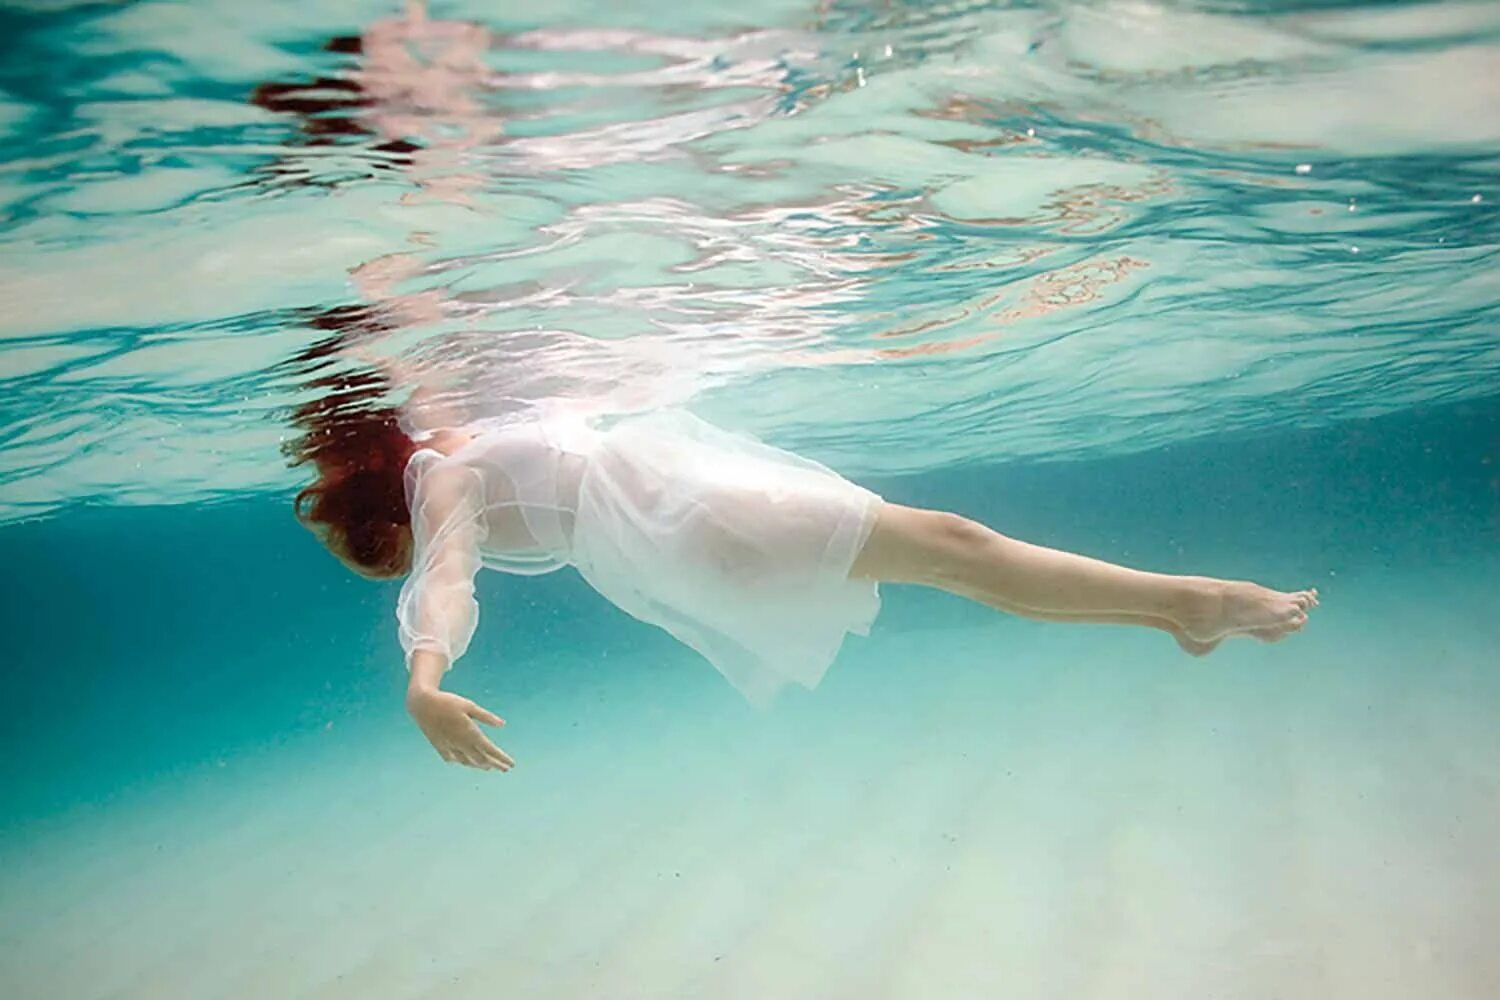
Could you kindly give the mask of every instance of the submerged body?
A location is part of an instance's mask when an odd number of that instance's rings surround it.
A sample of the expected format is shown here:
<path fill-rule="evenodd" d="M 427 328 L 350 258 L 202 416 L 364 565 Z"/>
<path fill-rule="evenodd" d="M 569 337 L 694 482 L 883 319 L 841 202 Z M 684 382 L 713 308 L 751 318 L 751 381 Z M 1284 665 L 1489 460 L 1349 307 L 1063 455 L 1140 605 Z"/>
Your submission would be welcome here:
<path fill-rule="evenodd" d="M 411 516 L 412 566 L 396 612 L 411 674 L 407 707 L 444 760 L 507 771 L 514 763 L 474 725 L 503 721 L 465 698 L 440 690 L 441 677 L 468 646 L 479 616 L 473 581 L 481 567 L 522 574 L 546 573 L 571 565 L 606 598 L 640 620 L 660 626 L 705 656 L 752 702 L 764 702 L 789 683 L 816 686 L 849 632 L 866 633 L 880 607 L 879 582 L 913 583 L 937 587 L 1015 614 L 1048 621 L 1143 625 L 1170 633 L 1185 651 L 1202 656 L 1231 634 L 1275 641 L 1303 626 L 1317 592 L 1279 592 L 1250 583 L 1144 572 L 1018 541 L 957 515 L 896 505 L 814 463 L 740 435 L 723 432 L 679 410 L 623 419 L 604 429 L 567 412 L 442 429 L 423 436 L 406 466 L 405 489 Z"/>
<path fill-rule="evenodd" d="M 415 545 L 411 570 L 397 609 L 403 649 L 435 652 L 452 664 L 466 649 L 478 616 L 472 579 L 481 567 L 528 575 L 574 566 L 592 587 L 632 616 L 663 628 L 710 660 L 751 702 L 763 703 L 789 682 L 815 687 L 849 632 L 866 633 L 880 606 L 876 583 L 850 574 L 879 517 L 880 498 L 819 465 L 744 437 L 723 432 L 680 410 L 624 419 L 603 431 L 568 413 L 444 432 L 411 457 L 405 479 Z"/>

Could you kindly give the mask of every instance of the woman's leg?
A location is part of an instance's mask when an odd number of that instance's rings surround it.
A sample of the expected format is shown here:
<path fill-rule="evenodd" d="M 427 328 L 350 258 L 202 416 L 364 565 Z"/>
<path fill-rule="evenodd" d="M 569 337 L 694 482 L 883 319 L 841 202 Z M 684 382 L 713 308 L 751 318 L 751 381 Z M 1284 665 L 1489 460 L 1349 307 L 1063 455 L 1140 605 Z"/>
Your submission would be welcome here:
<path fill-rule="evenodd" d="M 990 601 L 985 601 L 991 606 L 1015 615 L 1041 621 L 1080 624 L 1110 624 L 1140 626 L 1158 629 L 1171 635 L 1183 650 L 1194 656 L 1201 656 L 1213 651 L 1222 639 L 1202 641 L 1191 638 L 1185 633 L 1180 625 L 1164 618 L 1120 613 L 1094 613 L 1074 614 L 1058 612 L 1048 612 Z"/>
<path fill-rule="evenodd" d="M 1270 641 L 1302 627 L 1309 609 L 1317 604 L 1316 592 L 1281 593 L 1249 583 L 1143 572 L 1015 540 L 956 515 L 884 503 L 873 532 L 850 574 L 885 581 L 923 584 L 943 589 L 1009 612 L 1037 619 L 1143 625 L 1169 631 L 1192 653 L 1208 652 L 1224 636 L 1243 632 Z"/>

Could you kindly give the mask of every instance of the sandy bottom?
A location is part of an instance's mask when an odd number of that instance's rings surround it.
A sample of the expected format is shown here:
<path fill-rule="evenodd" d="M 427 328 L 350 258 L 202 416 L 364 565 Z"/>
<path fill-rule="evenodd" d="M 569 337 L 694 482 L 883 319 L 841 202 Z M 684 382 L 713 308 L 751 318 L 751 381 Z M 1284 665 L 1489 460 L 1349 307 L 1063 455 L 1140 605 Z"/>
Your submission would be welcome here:
<path fill-rule="evenodd" d="M 995 620 L 988 627 L 896 633 L 852 643 L 821 690 L 755 714 L 710 673 L 686 673 L 679 662 L 600 660 L 584 684 L 506 699 L 503 670 L 472 663 L 457 684 L 512 720 L 501 741 L 521 762 L 509 777 L 445 767 L 395 714 L 220 762 L 40 824 L 6 849 L 0 908 L 0 994 L 21 998 L 387 997 L 1062 998 L 1479 998 L 1500 996 L 1500 669 L 1494 573 L 1446 571 L 1426 579 L 1368 577 L 1325 587 L 1325 606 L 1308 633 L 1276 648 L 1236 642 L 1205 662 L 1182 657 L 1159 635 Z"/>

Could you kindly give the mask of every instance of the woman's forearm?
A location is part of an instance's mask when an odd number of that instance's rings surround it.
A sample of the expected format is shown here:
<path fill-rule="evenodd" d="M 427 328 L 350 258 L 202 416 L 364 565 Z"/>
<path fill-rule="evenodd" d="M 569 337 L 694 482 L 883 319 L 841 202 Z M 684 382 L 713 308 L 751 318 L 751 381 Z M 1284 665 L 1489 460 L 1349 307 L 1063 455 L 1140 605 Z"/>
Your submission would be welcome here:
<path fill-rule="evenodd" d="M 443 654 L 429 649 L 418 649 L 411 653 L 409 661 L 409 692 L 432 691 L 440 689 L 442 677 L 448 668 L 448 658 Z"/>

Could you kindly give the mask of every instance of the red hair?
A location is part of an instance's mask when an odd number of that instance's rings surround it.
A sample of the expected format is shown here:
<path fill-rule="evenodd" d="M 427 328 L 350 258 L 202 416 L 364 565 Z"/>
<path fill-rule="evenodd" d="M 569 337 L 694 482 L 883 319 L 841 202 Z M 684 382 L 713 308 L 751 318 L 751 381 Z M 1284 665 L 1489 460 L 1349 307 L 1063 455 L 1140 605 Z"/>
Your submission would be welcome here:
<path fill-rule="evenodd" d="M 296 516 L 338 559 L 363 576 L 379 579 L 400 577 L 409 571 L 412 557 L 411 518 L 404 487 L 405 467 L 417 447 L 400 426 L 398 409 L 387 400 L 391 387 L 385 375 L 371 370 L 323 374 L 308 383 L 325 394 L 296 408 L 292 422 L 304 432 L 283 447 L 293 465 L 314 464 L 318 479 L 298 493 L 294 502 Z M 294 360 L 315 371 L 330 366 L 348 340 L 381 325 L 378 317 L 365 307 L 345 307 L 318 314 L 312 324 L 341 331 L 306 350 Z"/>

